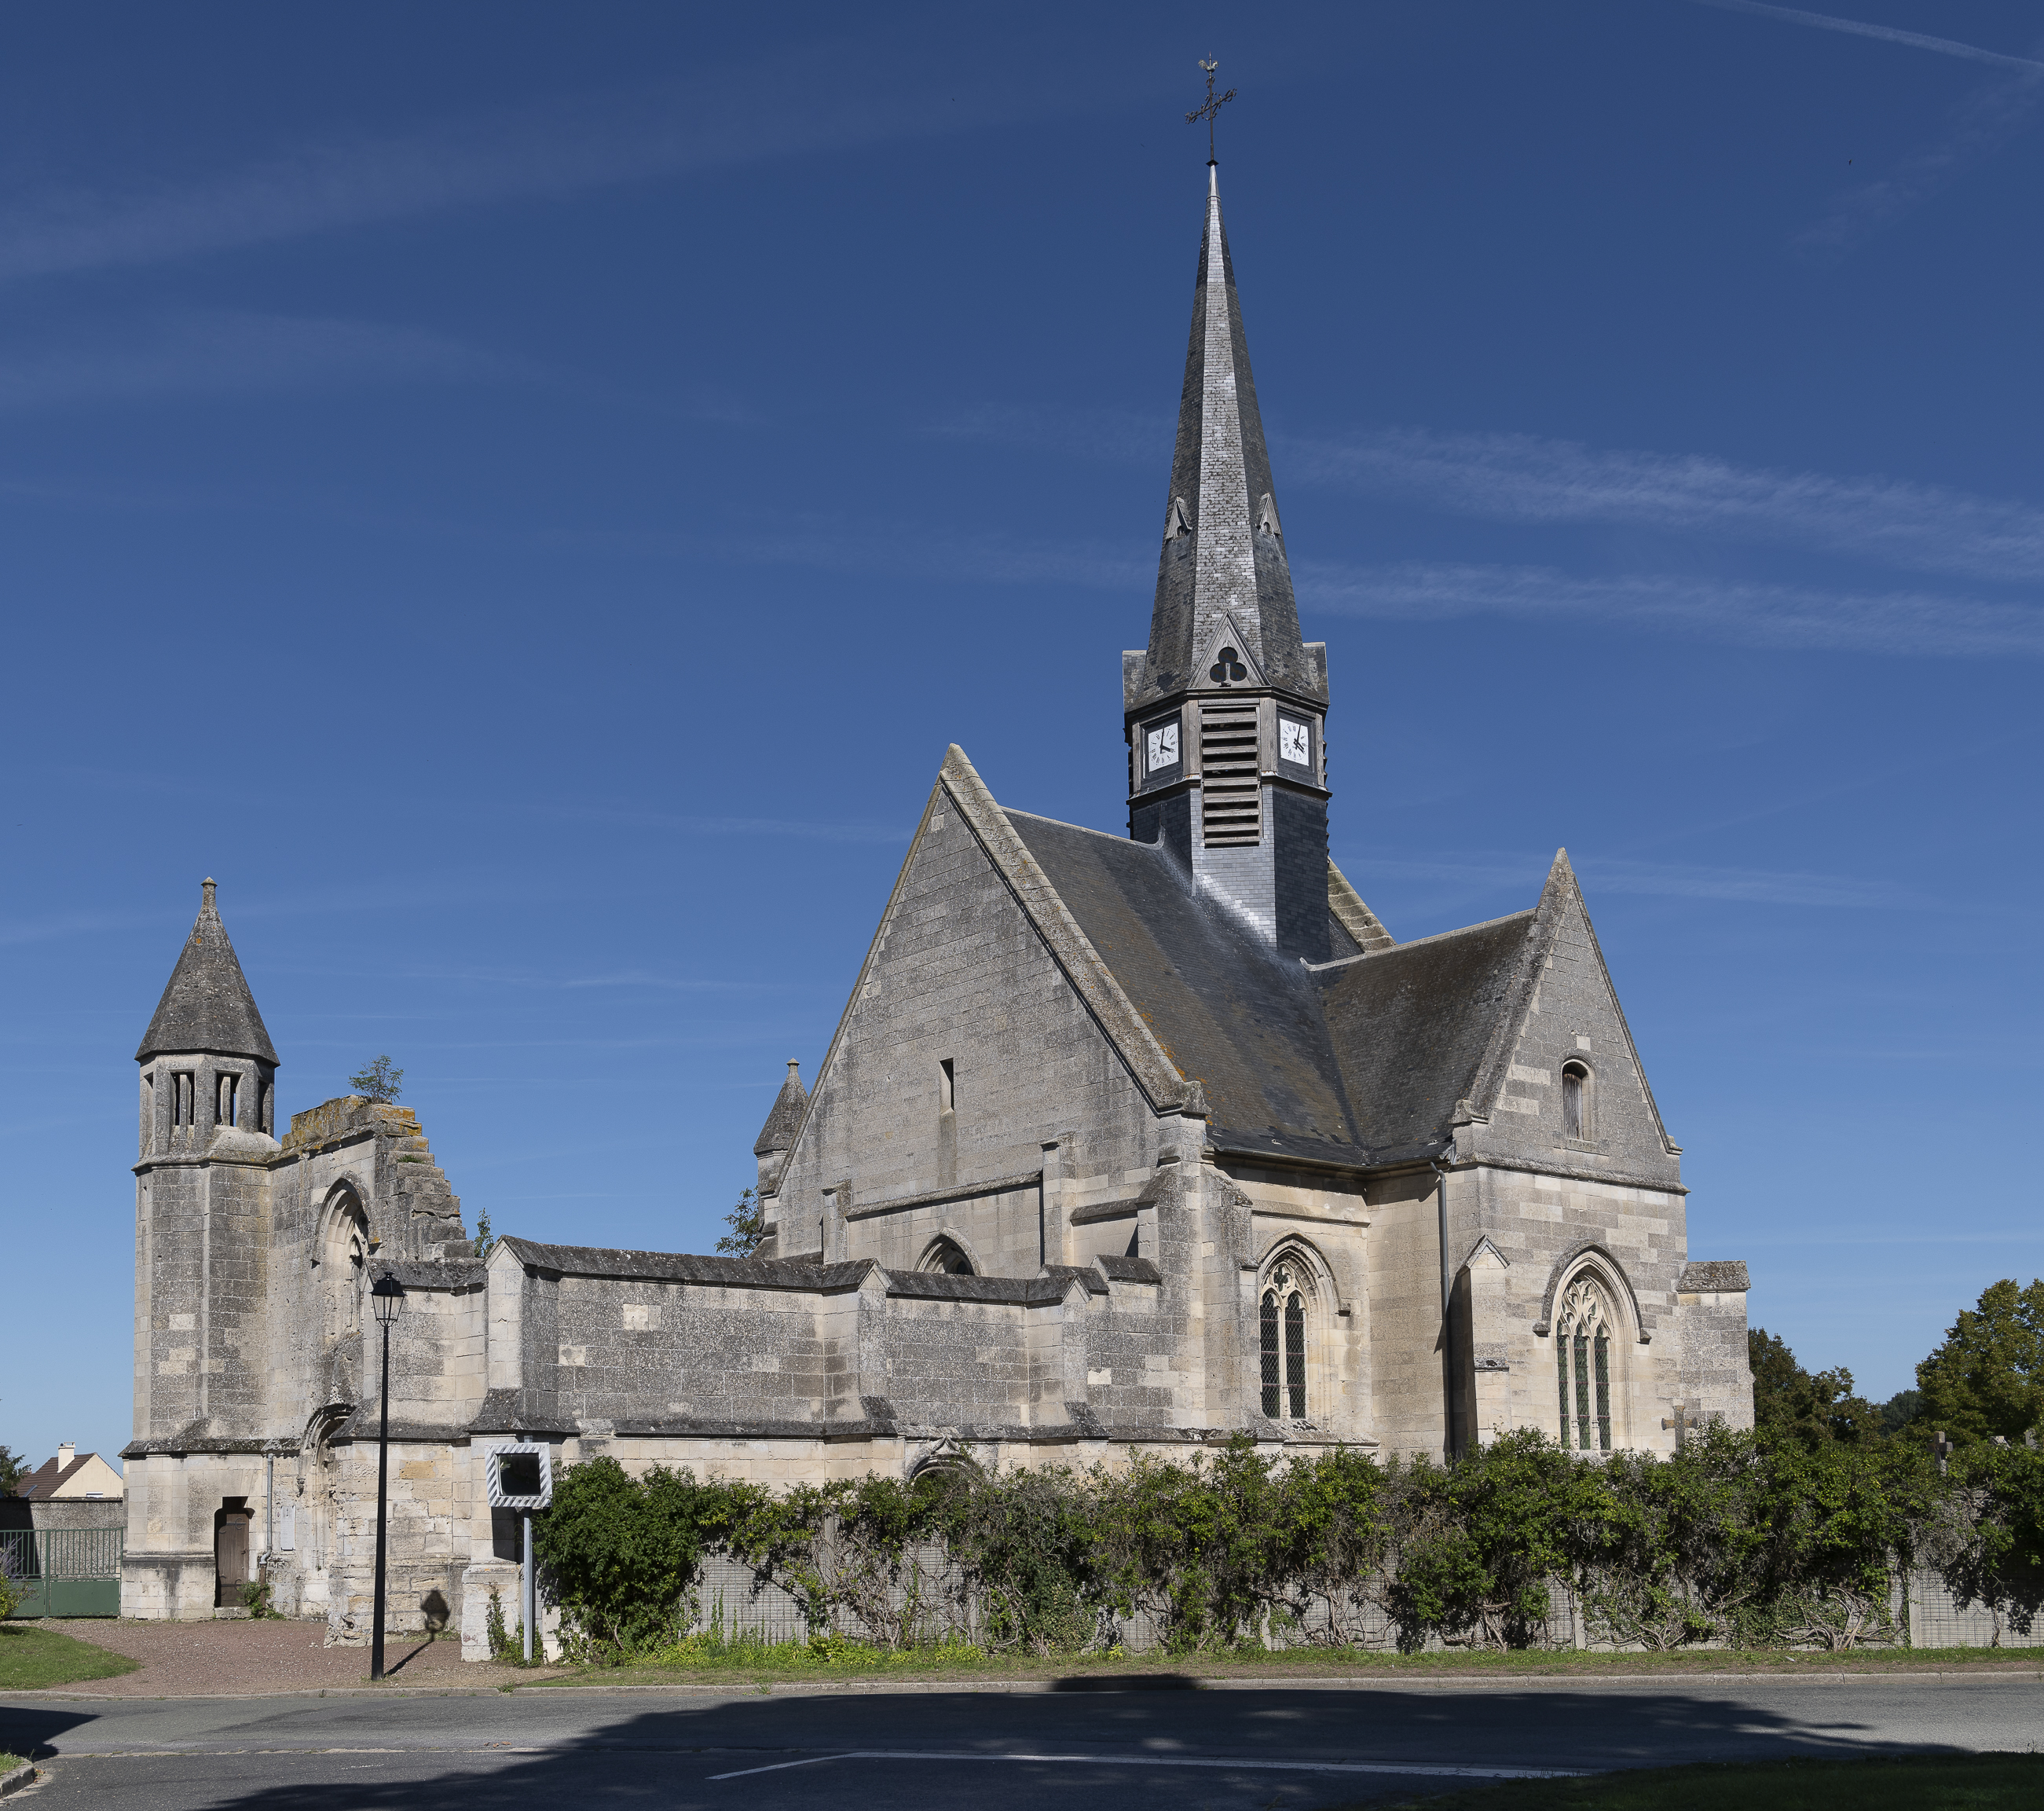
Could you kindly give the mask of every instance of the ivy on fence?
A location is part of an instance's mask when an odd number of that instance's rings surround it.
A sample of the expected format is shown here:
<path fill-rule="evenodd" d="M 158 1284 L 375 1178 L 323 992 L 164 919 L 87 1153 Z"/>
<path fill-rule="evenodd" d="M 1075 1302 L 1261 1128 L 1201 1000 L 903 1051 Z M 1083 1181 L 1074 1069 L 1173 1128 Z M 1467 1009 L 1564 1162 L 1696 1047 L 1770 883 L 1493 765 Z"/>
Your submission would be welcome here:
<path fill-rule="evenodd" d="M 877 1476 L 781 1491 L 657 1467 L 636 1478 L 608 1456 L 568 1467 L 535 1532 L 546 1591 L 561 1607 L 572 1651 L 598 1659 L 649 1651 L 680 1640 L 696 1616 L 695 1586 L 705 1555 L 721 1551 L 790 1594 L 820 1640 L 849 1624 L 885 1648 L 968 1640 L 992 1650 L 1072 1651 L 1110 1645 L 1128 1618 L 1148 1617 L 1166 1648 L 1181 1651 L 1258 1643 L 1527 1647 L 1553 1641 L 1554 1586 L 1572 1591 L 1593 1641 L 1663 1650 L 1704 1641 L 1845 1648 L 1897 1639 L 1895 1578 L 1912 1564 L 1935 1565 L 1961 1605 L 1978 1602 L 2023 1631 L 2044 1601 L 2044 1458 L 2029 1448 L 1983 1447 L 1942 1479 L 1921 1448 L 1903 1443 L 1809 1446 L 1713 1427 L 1692 1435 L 1669 1459 L 1621 1454 L 1594 1463 L 1527 1432 L 1509 1435 L 1452 1463 L 1377 1459 L 1348 1448 L 1285 1462 L 1242 1438 L 1181 1462 L 1136 1454 L 1125 1467 L 989 1472 L 964 1462 L 904 1482 Z"/>

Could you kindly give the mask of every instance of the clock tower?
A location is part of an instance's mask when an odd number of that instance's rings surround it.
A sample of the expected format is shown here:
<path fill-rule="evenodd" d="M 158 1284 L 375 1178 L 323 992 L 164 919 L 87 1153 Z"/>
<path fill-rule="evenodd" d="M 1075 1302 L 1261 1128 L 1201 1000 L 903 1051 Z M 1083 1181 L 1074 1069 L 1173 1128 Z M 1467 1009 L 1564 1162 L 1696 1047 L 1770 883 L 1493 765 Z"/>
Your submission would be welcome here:
<path fill-rule="evenodd" d="M 1283 954 L 1321 963 L 1330 959 L 1325 721 L 1327 697 L 1325 644 L 1303 643 L 1218 194 L 1217 168 L 1212 164 L 1149 644 L 1123 655 L 1125 728 L 1130 751 L 1130 836 L 1165 845 L 1207 893 Z"/>

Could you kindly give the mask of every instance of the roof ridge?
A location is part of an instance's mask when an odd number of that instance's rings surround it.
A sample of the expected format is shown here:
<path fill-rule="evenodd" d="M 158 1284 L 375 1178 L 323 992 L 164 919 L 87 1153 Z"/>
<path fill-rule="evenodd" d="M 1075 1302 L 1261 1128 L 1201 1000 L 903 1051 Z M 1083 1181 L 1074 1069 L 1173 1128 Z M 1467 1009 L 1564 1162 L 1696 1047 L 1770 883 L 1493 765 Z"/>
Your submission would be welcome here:
<path fill-rule="evenodd" d="M 1517 919 L 1534 917 L 1537 912 L 1537 907 L 1420 937 L 1408 939 L 1381 951 L 1366 952 L 1360 956 L 1339 959 L 1350 963 L 1366 959 L 1375 960 L 1456 937 L 1494 929 Z"/>
<path fill-rule="evenodd" d="M 1012 807 L 1001 806 L 1003 813 L 1011 818 L 1018 817 L 1101 838 L 1120 847 L 1125 846 L 1147 852 L 1161 852 L 1162 844 L 1154 841 L 1144 841 L 1117 832 L 1103 830 Z"/>

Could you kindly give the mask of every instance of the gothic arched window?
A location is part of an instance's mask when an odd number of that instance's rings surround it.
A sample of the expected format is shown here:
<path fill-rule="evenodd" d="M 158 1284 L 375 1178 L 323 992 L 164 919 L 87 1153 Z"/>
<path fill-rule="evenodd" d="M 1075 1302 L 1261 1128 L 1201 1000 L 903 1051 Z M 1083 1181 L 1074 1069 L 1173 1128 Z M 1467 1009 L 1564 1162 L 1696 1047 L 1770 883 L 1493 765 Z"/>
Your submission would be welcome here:
<path fill-rule="evenodd" d="M 1604 1292 L 1589 1275 L 1578 1276 L 1566 1289 L 1554 1321 L 1562 1446 L 1566 1449 L 1604 1452 L 1612 1451 L 1611 1313 Z"/>
<path fill-rule="evenodd" d="M 1304 1420 L 1307 1415 L 1305 1305 L 1304 1295 L 1288 1264 L 1280 1263 L 1272 1273 L 1261 1300 L 1262 1406 L 1267 1417 Z"/>
<path fill-rule="evenodd" d="M 955 1241 L 947 1237 L 941 1237 L 934 1241 L 924 1255 L 920 1267 L 924 1272 L 959 1275 L 975 1275 L 974 1267 L 969 1256 Z"/>

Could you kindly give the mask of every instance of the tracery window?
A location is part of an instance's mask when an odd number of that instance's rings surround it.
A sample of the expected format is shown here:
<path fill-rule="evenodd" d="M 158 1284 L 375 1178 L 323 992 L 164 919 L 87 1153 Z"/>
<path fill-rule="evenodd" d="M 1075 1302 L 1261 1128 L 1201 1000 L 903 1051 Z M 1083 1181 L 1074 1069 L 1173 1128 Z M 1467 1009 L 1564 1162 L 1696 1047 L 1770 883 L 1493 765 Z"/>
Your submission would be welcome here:
<path fill-rule="evenodd" d="M 1608 1452 L 1612 1450 L 1610 1314 L 1604 1293 L 1590 1277 L 1580 1275 L 1566 1290 L 1554 1321 L 1562 1447 L 1581 1451 Z"/>
<path fill-rule="evenodd" d="M 1288 1413 L 1290 1419 L 1304 1420 L 1307 1414 L 1305 1309 L 1304 1298 L 1289 1264 L 1281 1263 L 1272 1273 L 1261 1301 L 1262 1405 L 1264 1415 L 1274 1420 Z"/>
<path fill-rule="evenodd" d="M 935 1241 L 926 1252 L 920 1267 L 924 1272 L 959 1275 L 975 1275 L 970 1259 L 955 1241 L 947 1237 L 941 1237 Z"/>

